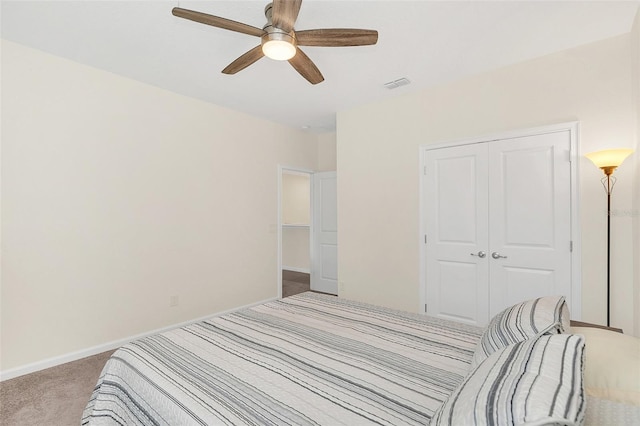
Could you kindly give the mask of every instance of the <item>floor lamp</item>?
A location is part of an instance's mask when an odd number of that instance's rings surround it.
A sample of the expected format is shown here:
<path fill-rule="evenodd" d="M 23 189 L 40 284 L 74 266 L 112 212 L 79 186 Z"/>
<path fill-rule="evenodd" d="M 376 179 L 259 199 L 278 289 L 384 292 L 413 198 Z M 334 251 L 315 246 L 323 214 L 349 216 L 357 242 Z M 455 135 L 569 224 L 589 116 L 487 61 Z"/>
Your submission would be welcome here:
<path fill-rule="evenodd" d="M 594 152 L 584 155 L 589 159 L 598 167 L 603 170 L 605 176 L 601 180 L 607 195 L 607 326 L 610 327 L 610 235 L 611 213 L 611 196 L 613 188 L 616 182 L 616 178 L 612 175 L 614 171 L 633 151 L 632 149 L 612 149 Z"/>

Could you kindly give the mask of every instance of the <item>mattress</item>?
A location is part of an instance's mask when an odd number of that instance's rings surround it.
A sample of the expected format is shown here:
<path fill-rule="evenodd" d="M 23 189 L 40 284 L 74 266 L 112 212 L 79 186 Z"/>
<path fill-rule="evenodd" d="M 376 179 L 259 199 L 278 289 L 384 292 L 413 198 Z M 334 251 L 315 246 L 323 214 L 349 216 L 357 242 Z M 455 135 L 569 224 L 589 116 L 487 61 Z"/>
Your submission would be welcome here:
<path fill-rule="evenodd" d="M 473 352 L 482 332 L 482 328 L 379 307 L 314 293 L 299 295 L 263 304 L 132 342 L 117 350 L 106 364 L 83 415 L 82 425 L 273 425 L 423 425 L 429 423 L 431 416 L 468 373 Z"/>

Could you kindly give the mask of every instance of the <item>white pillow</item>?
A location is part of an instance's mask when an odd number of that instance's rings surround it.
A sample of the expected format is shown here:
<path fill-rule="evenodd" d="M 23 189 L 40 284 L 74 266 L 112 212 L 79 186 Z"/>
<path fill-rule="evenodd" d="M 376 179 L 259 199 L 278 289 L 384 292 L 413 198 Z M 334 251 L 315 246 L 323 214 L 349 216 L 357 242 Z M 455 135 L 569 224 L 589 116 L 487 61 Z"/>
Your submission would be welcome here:
<path fill-rule="evenodd" d="M 585 388 L 587 395 L 599 398 L 640 406 L 640 338 L 602 329 L 585 327 L 572 327 L 571 332 L 585 336 L 585 371 L 584 376 Z"/>
<path fill-rule="evenodd" d="M 468 375 L 463 382 L 447 399 L 432 417 L 430 426 L 461 425 L 581 425 L 584 419 L 585 409 L 585 396 L 583 386 L 584 339 L 581 335 L 563 334 L 544 335 L 510 345 L 493 353 Z"/>
<path fill-rule="evenodd" d="M 497 314 L 490 322 L 483 334 L 476 348 L 471 363 L 471 368 L 475 367 L 495 351 L 511 344 L 544 334 L 554 334 L 563 332 L 570 322 L 568 308 L 564 296 L 546 296 L 516 304 Z"/>

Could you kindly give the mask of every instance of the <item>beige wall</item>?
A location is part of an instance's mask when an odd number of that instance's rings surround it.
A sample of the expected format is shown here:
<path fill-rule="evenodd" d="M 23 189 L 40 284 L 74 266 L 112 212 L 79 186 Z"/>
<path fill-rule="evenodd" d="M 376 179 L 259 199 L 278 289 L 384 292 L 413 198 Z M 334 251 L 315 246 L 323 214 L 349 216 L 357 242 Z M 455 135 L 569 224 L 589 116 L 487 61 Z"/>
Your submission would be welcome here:
<path fill-rule="evenodd" d="M 337 149 L 338 173 L 339 272 L 342 296 L 414 311 L 419 310 L 419 145 L 427 144 L 576 120 L 580 120 L 580 152 L 584 153 L 609 147 L 633 147 L 637 145 L 635 117 L 637 113 L 631 94 L 632 78 L 630 36 L 624 35 L 511 66 L 417 93 L 363 106 L 338 114 Z M 606 198 L 600 184 L 601 172 L 582 156 L 578 162 L 580 182 L 582 245 L 582 318 L 587 321 L 603 323 L 606 315 Z M 634 329 L 633 292 L 633 249 L 630 216 L 618 215 L 612 223 L 613 261 L 612 279 L 614 283 L 612 323 L 630 332 Z M 631 193 L 636 159 L 617 169 L 614 210 L 622 211 L 631 209 Z"/>
<path fill-rule="evenodd" d="M 277 165 L 282 164 L 309 169 L 316 168 L 318 147 L 316 136 L 195 100 L 8 42 L 2 41 L 2 207 L 1 370 L 8 370 L 239 306 L 277 296 Z M 169 308 L 170 296 L 179 295 L 179 306 Z"/>
<path fill-rule="evenodd" d="M 336 142 L 337 138 L 335 132 L 328 132 L 330 133 L 319 134 L 317 135 L 318 141 L 318 164 L 316 170 L 321 172 L 328 171 L 336 171 L 337 163 L 337 149 Z"/>
<path fill-rule="evenodd" d="M 282 233 L 282 269 L 300 272 L 310 273 L 311 269 L 310 248 L 310 227 L 284 227 Z"/>
<path fill-rule="evenodd" d="M 301 224 L 308 225 L 310 222 L 310 179 L 308 174 L 291 173 L 284 171 L 282 177 L 282 224 Z"/>
<path fill-rule="evenodd" d="M 292 270 L 300 272 L 310 272 L 310 218 L 310 178 L 308 174 L 295 174 L 284 172 L 282 176 L 282 221 L 283 225 L 282 240 L 282 269 Z M 286 227 L 291 224 L 308 226 L 302 227 Z"/>

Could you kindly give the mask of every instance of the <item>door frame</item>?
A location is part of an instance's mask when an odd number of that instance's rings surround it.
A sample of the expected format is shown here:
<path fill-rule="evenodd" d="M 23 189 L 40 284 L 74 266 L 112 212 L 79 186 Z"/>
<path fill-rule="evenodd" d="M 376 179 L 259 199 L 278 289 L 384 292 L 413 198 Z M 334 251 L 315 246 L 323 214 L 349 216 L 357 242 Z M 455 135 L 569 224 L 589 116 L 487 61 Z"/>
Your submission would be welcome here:
<path fill-rule="evenodd" d="M 425 218 L 426 208 L 425 189 L 426 151 L 456 146 L 484 143 L 504 139 L 510 139 L 518 137 L 532 136 L 563 131 L 569 131 L 570 137 L 570 147 L 569 151 L 570 173 L 571 239 L 572 243 L 571 260 L 571 302 L 570 309 L 572 319 L 578 320 L 582 319 L 581 256 L 581 240 L 579 190 L 579 161 L 580 157 L 578 140 L 579 134 L 579 121 L 573 121 L 550 125 L 509 131 L 477 137 L 446 141 L 430 144 L 420 144 L 419 149 L 419 233 L 418 237 L 419 253 L 419 301 L 418 312 L 426 314 L 426 275 L 426 222 Z"/>
<path fill-rule="evenodd" d="M 313 235 L 314 227 L 313 223 L 314 219 L 313 213 L 314 201 L 314 192 L 313 175 L 316 173 L 313 170 L 295 167 L 291 167 L 278 164 L 277 169 L 277 220 L 276 224 L 277 242 L 277 277 L 276 281 L 277 287 L 277 298 L 282 299 L 282 236 L 282 186 L 282 177 L 285 172 L 289 172 L 295 174 L 305 174 L 309 175 L 310 194 L 310 207 L 309 240 L 310 248 L 309 246 L 310 264 L 313 257 L 313 249 L 314 237 Z"/>

